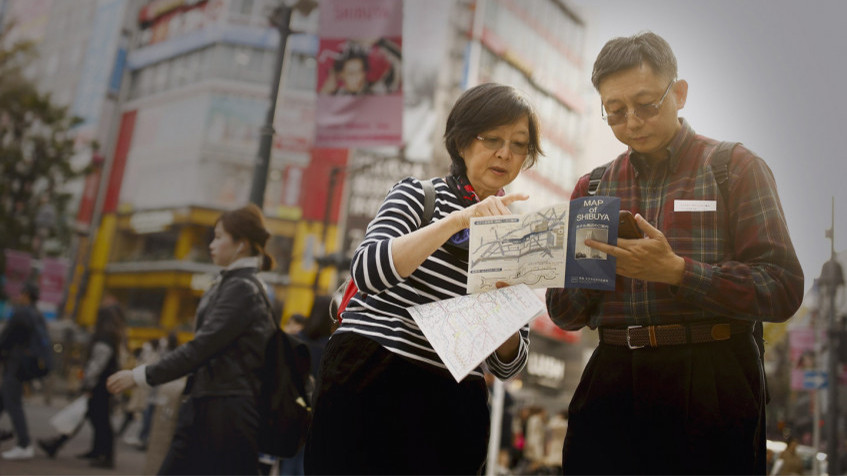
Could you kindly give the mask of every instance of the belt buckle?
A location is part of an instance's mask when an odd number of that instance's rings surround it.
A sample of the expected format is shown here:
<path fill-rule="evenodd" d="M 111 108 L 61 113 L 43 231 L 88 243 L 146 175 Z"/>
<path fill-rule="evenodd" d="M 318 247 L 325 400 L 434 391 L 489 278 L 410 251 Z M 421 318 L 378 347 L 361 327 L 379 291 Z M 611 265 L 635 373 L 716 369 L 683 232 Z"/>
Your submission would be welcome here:
<path fill-rule="evenodd" d="M 634 346 L 631 342 L 631 336 L 630 331 L 633 329 L 638 329 L 644 327 L 640 325 L 632 325 L 627 327 L 626 332 L 626 342 L 627 346 L 630 350 L 634 350 L 642 348 L 647 345 L 642 345 Z"/>

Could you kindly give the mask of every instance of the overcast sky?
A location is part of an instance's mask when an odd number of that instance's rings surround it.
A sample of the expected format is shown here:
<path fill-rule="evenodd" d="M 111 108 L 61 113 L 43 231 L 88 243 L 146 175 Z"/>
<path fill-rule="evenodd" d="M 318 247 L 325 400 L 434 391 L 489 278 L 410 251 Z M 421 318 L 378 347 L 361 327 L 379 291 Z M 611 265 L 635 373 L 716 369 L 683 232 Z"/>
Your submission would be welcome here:
<path fill-rule="evenodd" d="M 602 45 L 611 37 L 631 35 L 643 30 L 650 30 L 662 36 L 669 42 L 677 57 L 680 78 L 689 82 L 688 100 L 681 113 L 697 132 L 716 139 L 742 142 L 766 161 L 774 173 L 794 244 L 804 270 L 808 289 L 830 255 L 830 242 L 824 235 L 831 222 L 831 202 L 835 199 L 835 252 L 847 249 L 847 81 L 847 0 L 710 0 L 706 2 L 687 0 L 576 0 L 575 4 L 586 17 L 588 29 L 586 76 L 590 75 L 591 66 Z M 614 139 L 610 131 L 591 134 L 609 141 L 604 145 L 595 139 L 587 147 L 602 151 L 597 163 L 609 161 L 608 148 Z M 612 150 L 620 150 L 619 142 Z"/>

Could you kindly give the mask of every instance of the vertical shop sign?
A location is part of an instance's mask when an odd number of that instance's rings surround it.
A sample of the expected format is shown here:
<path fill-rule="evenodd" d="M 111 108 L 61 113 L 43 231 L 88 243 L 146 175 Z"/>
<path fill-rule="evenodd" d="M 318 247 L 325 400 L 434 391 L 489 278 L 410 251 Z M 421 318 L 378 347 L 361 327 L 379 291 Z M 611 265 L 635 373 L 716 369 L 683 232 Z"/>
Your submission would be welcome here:
<path fill-rule="evenodd" d="M 815 348 L 816 337 L 814 328 L 804 328 L 790 329 L 788 332 L 789 344 L 789 356 L 791 368 L 791 389 L 798 390 L 804 389 L 804 376 L 807 371 L 817 370 L 817 366 Z"/>
<path fill-rule="evenodd" d="M 402 144 L 403 97 L 402 88 L 402 0 L 323 0 L 320 5 L 320 35 L 317 66 L 317 116 L 316 145 L 320 147 L 366 147 Z"/>
<path fill-rule="evenodd" d="M 397 182 L 405 177 L 427 177 L 427 166 L 420 162 L 411 162 L 402 157 L 376 158 L 360 153 L 351 157 L 351 166 L 348 171 L 346 182 L 347 193 L 346 205 L 345 232 L 342 244 L 342 251 L 346 257 L 352 257 L 354 251 L 364 237 L 367 226 L 376 215 L 386 195 Z"/>
<path fill-rule="evenodd" d="M 4 250 L 5 258 L 4 290 L 7 298 L 12 299 L 17 296 L 32 272 L 32 257 L 29 253 L 8 249 Z"/>
<path fill-rule="evenodd" d="M 40 299 L 39 306 L 46 318 L 51 319 L 56 317 L 56 312 L 62 300 L 66 277 L 68 269 L 68 260 L 60 258 L 44 258 L 42 261 L 42 268 L 39 277 Z"/>

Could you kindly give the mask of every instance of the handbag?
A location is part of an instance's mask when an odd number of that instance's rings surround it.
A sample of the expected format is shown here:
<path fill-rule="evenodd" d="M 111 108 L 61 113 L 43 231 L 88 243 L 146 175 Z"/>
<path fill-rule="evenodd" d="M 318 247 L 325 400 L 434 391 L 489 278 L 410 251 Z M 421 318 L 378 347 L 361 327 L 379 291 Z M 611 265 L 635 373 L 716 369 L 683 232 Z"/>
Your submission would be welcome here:
<path fill-rule="evenodd" d="M 63 408 L 49 419 L 49 423 L 56 429 L 59 434 L 66 435 L 72 434 L 76 428 L 84 422 L 88 406 L 88 396 L 82 395 Z"/>

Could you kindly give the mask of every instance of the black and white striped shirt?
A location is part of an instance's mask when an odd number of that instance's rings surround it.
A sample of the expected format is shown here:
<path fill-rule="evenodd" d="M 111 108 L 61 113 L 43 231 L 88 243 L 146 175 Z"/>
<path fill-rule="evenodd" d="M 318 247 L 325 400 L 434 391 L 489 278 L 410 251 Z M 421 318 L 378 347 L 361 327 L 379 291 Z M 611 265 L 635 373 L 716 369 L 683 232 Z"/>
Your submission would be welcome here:
<path fill-rule="evenodd" d="M 352 265 L 352 276 L 360 291 L 349 303 L 342 315 L 342 324 L 335 333 L 353 332 L 376 341 L 389 351 L 440 369 L 447 369 L 406 309 L 411 306 L 466 295 L 468 259 L 455 256 L 442 246 L 431 255 L 405 280 L 397 273 L 392 259 L 391 248 L 394 239 L 414 231 L 420 227 L 423 213 L 424 194 L 421 182 L 415 178 L 406 178 L 396 184 L 387 195 L 377 215 L 369 225 L 364 239 L 354 254 Z M 518 355 L 512 362 L 502 362 L 494 352 L 485 361 L 490 372 L 502 379 L 510 378 L 520 372 L 527 360 L 529 341 L 529 328 L 527 324 L 520 331 L 521 339 Z M 443 178 L 434 178 L 433 182 L 436 194 L 433 222 L 442 219 L 452 212 L 464 207 Z M 482 368 L 477 368 L 470 375 L 482 376 Z"/>

